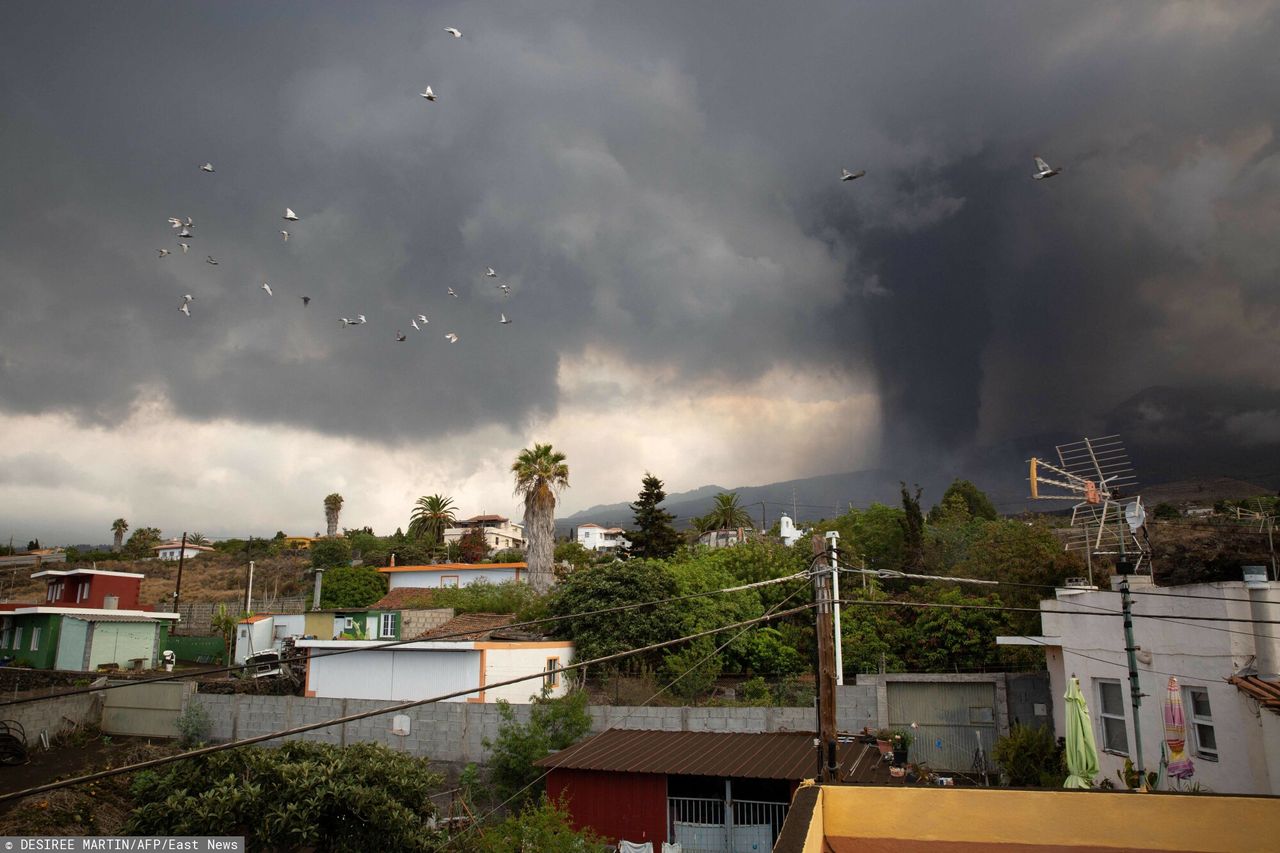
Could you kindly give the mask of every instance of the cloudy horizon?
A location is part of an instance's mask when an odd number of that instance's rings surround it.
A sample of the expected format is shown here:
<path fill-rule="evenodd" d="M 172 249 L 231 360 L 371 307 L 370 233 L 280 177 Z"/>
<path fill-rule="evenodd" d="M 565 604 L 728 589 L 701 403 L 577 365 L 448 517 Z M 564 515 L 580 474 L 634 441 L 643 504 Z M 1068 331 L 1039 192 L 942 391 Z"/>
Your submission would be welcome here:
<path fill-rule="evenodd" d="M 567 454 L 572 476 L 559 515 L 633 497 L 646 470 L 678 492 L 710 483 L 746 485 L 861 469 L 953 464 L 978 448 L 1034 434 L 1095 432 L 1137 398 L 1135 436 L 1174 453 L 1211 442 L 1258 454 L 1280 445 L 1280 251 L 1279 63 L 1280 7 L 1276 2 L 804 4 L 631 4 L 582 0 L 541 3 L 54 4 L 21 1 L 0 5 L 0 101 L 7 191 L 0 202 L 0 506 L 15 538 L 107 542 L 111 520 L 224 536 L 322 530 L 324 494 L 342 492 L 344 526 L 403 527 L 419 494 L 448 493 L 463 512 L 520 515 L 508 468 L 521 447 L 548 441 Z M 1182 411 L 1205 389 L 1224 389 L 1209 420 Z M 194 218 L 190 253 L 181 254 L 167 217 Z M 1065 169 L 1051 181 L 1030 181 L 1035 154 Z M 859 181 L 839 182 L 841 168 L 868 170 Z M 189 319 L 176 310 L 184 293 L 194 295 Z"/>

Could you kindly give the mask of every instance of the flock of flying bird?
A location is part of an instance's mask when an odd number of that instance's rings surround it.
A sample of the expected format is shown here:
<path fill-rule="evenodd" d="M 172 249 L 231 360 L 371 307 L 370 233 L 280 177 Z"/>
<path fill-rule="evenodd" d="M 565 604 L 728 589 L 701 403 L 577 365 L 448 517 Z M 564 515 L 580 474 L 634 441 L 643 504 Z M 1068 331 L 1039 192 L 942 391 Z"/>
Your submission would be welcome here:
<path fill-rule="evenodd" d="M 183 254 L 188 254 L 190 246 L 187 240 L 194 237 L 191 229 L 195 227 L 191 216 L 184 219 L 170 217 L 168 221 L 172 228 L 178 230 L 177 238 Z M 1037 171 L 1030 176 L 1037 181 L 1058 175 L 1063 171 L 1061 167 L 1055 169 L 1037 155 L 1035 161 Z M 363 325 L 368 322 L 365 314 L 358 314 L 353 318 L 341 317 L 340 322 L 343 327 Z M 844 167 L 840 179 L 843 183 L 866 176 L 865 169 L 853 172 Z M 414 330 L 423 331 L 429 320 L 424 314 L 418 314 L 409 321 Z M 185 315 L 191 317 L 190 306 L 195 297 L 190 294 L 185 294 L 178 309 Z M 429 102 L 435 102 L 438 98 L 429 84 L 420 95 Z M 296 222 L 300 219 L 293 210 L 287 207 L 282 218 L 289 223 Z M 445 32 L 455 39 L 463 37 L 461 31 L 453 27 L 444 27 Z M 214 173 L 215 169 L 211 162 L 206 162 L 198 168 L 204 173 Z M 268 297 L 275 295 L 268 283 L 264 281 L 260 287 Z M 408 336 L 397 328 L 395 338 L 396 342 L 405 342 Z M 510 287 L 500 281 L 497 285 L 505 297 L 510 294 Z M 457 334 L 448 331 L 444 337 L 451 343 L 456 343 L 459 339 Z M 498 273 L 491 267 L 487 267 L 485 274 L 486 278 L 496 278 Z M 156 249 L 160 259 L 173 254 L 169 249 Z M 205 263 L 216 267 L 218 261 L 211 255 L 207 255 Z M 285 243 L 291 236 L 288 230 L 282 229 L 279 233 Z M 506 326 L 512 322 L 501 312 L 499 323 Z M 305 307 L 309 305 L 312 297 L 306 295 L 299 297 Z M 448 296 L 456 298 L 460 295 L 451 286 L 447 291 Z"/>

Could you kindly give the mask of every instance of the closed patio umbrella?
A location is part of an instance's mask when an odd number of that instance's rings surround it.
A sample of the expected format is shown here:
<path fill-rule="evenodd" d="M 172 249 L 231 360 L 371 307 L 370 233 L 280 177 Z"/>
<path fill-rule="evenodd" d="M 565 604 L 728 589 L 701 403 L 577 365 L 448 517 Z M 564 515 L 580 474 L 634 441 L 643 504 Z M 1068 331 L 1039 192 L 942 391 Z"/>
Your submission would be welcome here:
<path fill-rule="evenodd" d="M 1069 681 L 1065 699 L 1065 721 L 1066 725 L 1065 756 L 1069 774 L 1064 783 L 1065 788 L 1090 788 L 1099 771 L 1097 750 L 1088 709 L 1077 679 L 1073 676 Z"/>
<path fill-rule="evenodd" d="M 1176 677 L 1169 677 L 1167 692 L 1163 707 L 1165 739 L 1169 752 L 1169 759 L 1167 770 L 1169 776 L 1180 780 L 1191 777 L 1195 771 L 1193 762 L 1185 754 L 1185 718 L 1180 690 Z"/>

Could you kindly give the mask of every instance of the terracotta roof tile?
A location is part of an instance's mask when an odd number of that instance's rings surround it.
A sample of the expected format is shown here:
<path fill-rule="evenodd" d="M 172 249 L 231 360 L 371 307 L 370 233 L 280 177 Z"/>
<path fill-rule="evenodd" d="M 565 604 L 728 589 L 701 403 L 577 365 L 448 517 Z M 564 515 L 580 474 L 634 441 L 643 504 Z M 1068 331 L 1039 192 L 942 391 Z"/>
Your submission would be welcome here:
<path fill-rule="evenodd" d="M 447 622 L 418 636 L 416 640 L 427 640 L 445 637 L 454 640 L 488 640 L 494 632 L 515 621 L 515 614 L 469 613 L 456 616 Z"/>
<path fill-rule="evenodd" d="M 382 598 L 370 606 L 371 610 L 425 609 L 433 607 L 432 600 L 433 594 L 436 590 L 432 588 L 410 587 L 400 587 L 391 590 Z"/>
<path fill-rule="evenodd" d="M 1232 676 L 1228 681 L 1241 691 L 1274 713 L 1280 714 L 1280 683 L 1265 680 L 1252 676 Z"/>

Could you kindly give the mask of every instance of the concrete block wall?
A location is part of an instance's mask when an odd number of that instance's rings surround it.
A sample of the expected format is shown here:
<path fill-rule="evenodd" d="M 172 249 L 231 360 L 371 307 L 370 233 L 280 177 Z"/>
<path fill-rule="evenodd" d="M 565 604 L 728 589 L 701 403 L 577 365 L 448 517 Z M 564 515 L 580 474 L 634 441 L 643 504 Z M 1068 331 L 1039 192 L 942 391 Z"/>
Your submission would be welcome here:
<path fill-rule="evenodd" d="M 100 693 L 53 698 L 6 707 L 2 715 L 3 719 L 17 721 L 24 729 L 28 747 L 35 748 L 39 743 L 40 732 L 46 729 L 51 739 L 61 732 L 85 725 L 98 726 L 101 721 L 103 701 Z"/>
<path fill-rule="evenodd" d="M 454 617 L 454 612 L 453 608 L 431 608 L 429 609 L 407 609 L 402 611 L 401 639 L 408 639 L 416 637 L 429 630 L 439 627 Z"/>

